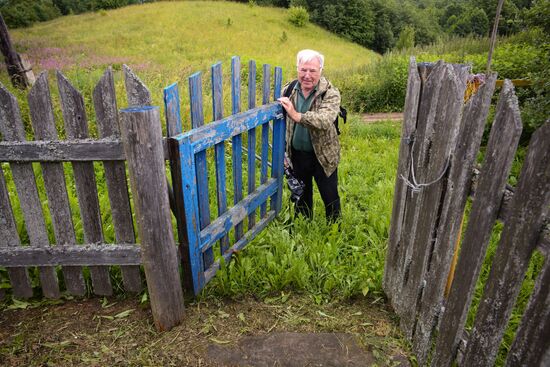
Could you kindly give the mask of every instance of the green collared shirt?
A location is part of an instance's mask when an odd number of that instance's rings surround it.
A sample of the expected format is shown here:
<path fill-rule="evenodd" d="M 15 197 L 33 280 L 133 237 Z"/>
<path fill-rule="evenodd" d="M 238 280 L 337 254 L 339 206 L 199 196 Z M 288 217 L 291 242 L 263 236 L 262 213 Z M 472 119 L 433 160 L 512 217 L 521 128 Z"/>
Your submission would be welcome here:
<path fill-rule="evenodd" d="M 301 124 L 296 124 L 292 141 L 292 145 L 294 149 L 301 151 L 312 152 L 313 150 L 313 146 L 311 141 L 311 137 L 308 128 Z M 307 98 L 303 94 L 301 88 L 300 83 L 297 83 L 295 87 L 297 91 L 297 95 L 296 104 L 295 108 L 297 112 L 306 113 L 310 109 L 315 93 L 318 87 L 317 85 L 310 93 Z"/>

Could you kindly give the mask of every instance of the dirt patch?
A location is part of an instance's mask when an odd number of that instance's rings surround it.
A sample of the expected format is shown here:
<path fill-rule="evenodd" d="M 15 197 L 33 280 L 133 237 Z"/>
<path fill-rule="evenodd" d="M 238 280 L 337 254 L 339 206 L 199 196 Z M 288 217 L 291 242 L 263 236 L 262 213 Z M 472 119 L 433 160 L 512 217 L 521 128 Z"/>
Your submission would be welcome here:
<path fill-rule="evenodd" d="M 391 313 L 384 304 L 365 299 L 321 305 L 315 304 L 309 296 L 293 296 L 283 301 L 269 303 L 251 298 L 225 301 L 214 299 L 187 304 L 184 323 L 168 332 L 160 333 L 154 329 L 149 306 L 134 299 L 119 300 L 113 299 L 95 299 L 79 301 L 68 301 L 62 304 L 22 310 L 3 310 L 0 314 L 0 365 L 6 366 L 95 365 L 151 365 L 206 366 L 240 365 L 211 357 L 208 351 L 217 350 L 219 355 L 230 355 L 251 340 L 265 341 L 273 335 L 283 335 L 287 333 L 299 333 L 296 338 L 302 338 L 301 334 L 343 333 L 357 344 L 356 352 L 366 354 L 378 365 L 395 365 L 397 355 L 406 362 L 407 353 Z M 313 337 L 313 345 L 319 345 L 319 337 Z M 327 343 L 335 338 L 329 336 Z"/>
<path fill-rule="evenodd" d="M 396 113 L 367 113 L 362 115 L 362 121 L 366 123 L 371 123 L 379 121 L 402 121 L 403 119 L 403 114 L 402 112 L 398 112 Z"/>

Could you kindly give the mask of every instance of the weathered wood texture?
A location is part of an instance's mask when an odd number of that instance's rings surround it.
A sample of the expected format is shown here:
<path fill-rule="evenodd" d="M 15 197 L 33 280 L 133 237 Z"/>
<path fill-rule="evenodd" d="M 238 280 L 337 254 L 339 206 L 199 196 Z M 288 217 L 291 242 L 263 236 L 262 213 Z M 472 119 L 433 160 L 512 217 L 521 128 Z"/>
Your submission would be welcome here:
<path fill-rule="evenodd" d="M 86 243 L 103 243 L 103 239 L 102 222 L 97 191 L 97 187 L 95 177 L 94 167 L 92 162 L 72 162 L 74 177 L 80 212 L 84 233 L 84 238 Z M 89 137 L 87 119 L 85 111 L 84 100 L 81 94 L 72 86 L 68 80 L 62 73 L 58 71 L 57 76 L 58 87 L 61 99 L 61 106 L 66 134 L 69 139 L 85 139 Z M 90 271 L 94 293 L 98 295 L 112 295 L 112 288 L 110 280 L 109 269 L 105 267 L 90 266 Z"/>
<path fill-rule="evenodd" d="M 24 66 L 11 41 L 7 26 L 1 14 L 0 15 L 0 49 L 4 57 L 8 73 L 12 82 L 15 87 L 23 89 L 32 85 L 31 79 L 29 80 Z"/>
<path fill-rule="evenodd" d="M 384 274 L 383 287 L 393 305 L 394 296 L 398 294 L 398 273 L 402 271 L 397 262 L 404 250 L 402 243 L 402 230 L 407 194 L 407 187 L 405 183 L 400 177 L 409 177 L 411 155 L 411 151 L 410 146 L 414 138 L 413 134 L 416 129 L 418 106 L 420 98 L 421 86 L 421 82 L 415 58 L 413 56 L 409 62 L 406 102 L 405 101 L 404 115 L 399 152 L 397 175 L 395 183 L 392 214 Z"/>
<path fill-rule="evenodd" d="M 124 162 L 103 161 L 103 165 L 105 170 L 105 178 L 107 186 L 116 241 L 118 243 L 135 243 L 135 236 L 131 209 L 128 191 L 127 182 L 126 170 Z M 114 81 L 112 69 L 108 68 L 103 75 L 93 91 L 93 101 L 96 114 L 96 119 L 100 137 L 106 139 L 120 139 L 120 133 L 118 115 L 118 110 L 116 100 Z M 130 292 L 137 293 L 142 290 L 142 284 L 139 266 L 121 266 L 122 277 L 125 291 Z"/>
<path fill-rule="evenodd" d="M 243 198 L 243 181 L 242 158 L 242 134 L 237 134 L 232 137 L 232 159 L 233 181 L 233 196 L 235 205 L 239 203 Z M 235 115 L 241 112 L 241 69 L 240 58 L 237 56 L 233 56 L 231 62 L 231 85 L 232 115 Z M 238 223 L 235 227 L 235 239 L 238 240 L 243 237 L 243 223 Z"/>
<path fill-rule="evenodd" d="M 547 251 L 544 266 L 536 282 L 534 290 L 532 294 L 513 343 L 507 356 L 506 367 L 526 366 L 524 367 L 535 366 L 541 367 L 549 365 L 550 361 L 550 262 L 549 253 Z"/>
<path fill-rule="evenodd" d="M 269 141 L 269 125 L 263 124 L 261 132 L 261 156 L 260 179 L 260 184 L 264 184 L 267 180 L 268 176 L 268 163 Z M 265 105 L 270 102 L 270 78 L 271 74 L 269 65 L 265 64 L 263 66 L 262 100 L 262 104 Z M 260 217 L 263 218 L 267 215 L 267 203 L 263 203 L 260 208 Z"/>
<path fill-rule="evenodd" d="M 76 240 L 70 208 L 62 163 L 54 163 L 42 162 L 41 165 L 44 182 L 57 245 L 76 245 Z M 35 134 L 35 140 L 58 140 L 48 82 L 47 73 L 43 72 L 39 76 L 28 97 L 31 119 Z M 63 273 L 67 289 L 72 295 L 85 296 L 86 288 L 80 267 L 69 267 L 63 267 Z"/>
<path fill-rule="evenodd" d="M 131 187 L 134 194 L 134 201 L 144 266 L 151 303 L 152 312 L 157 330 L 168 330 L 182 321 L 184 313 L 183 295 L 180 281 L 176 247 L 172 231 L 165 170 L 159 110 L 155 107 L 138 107 L 121 110 L 121 131 L 129 170 Z"/>
<path fill-rule="evenodd" d="M 522 129 L 517 104 L 512 85 L 507 82 L 501 93 L 494 124 L 493 124 L 476 193 L 473 200 L 469 224 L 464 235 L 460 257 L 455 272 L 455 277 L 451 288 L 440 328 L 433 365 L 449 365 L 457 348 L 465 323 L 474 289 L 489 241 L 493 225 L 496 220 L 510 168 L 513 160 Z M 448 270 L 440 269 L 440 274 L 448 273 Z M 476 96 L 484 92 L 480 90 Z"/>
<path fill-rule="evenodd" d="M 471 179 L 471 173 L 479 150 L 492 96 L 495 86 L 496 74 L 492 74 L 480 89 L 467 103 L 464 107 L 456 145 L 453 150 L 448 177 L 446 184 L 439 221 L 433 240 L 434 245 L 429 264 L 429 271 L 424 275 L 425 282 L 419 306 L 418 319 L 413 340 L 413 349 L 420 365 L 425 363 L 431 343 L 431 335 L 443 304 L 446 281 L 446 277 L 441 275 L 449 273 L 451 263 L 468 195 Z"/>
<path fill-rule="evenodd" d="M 248 146 L 247 150 L 248 154 L 248 193 L 249 195 L 255 190 L 256 184 L 256 129 L 254 128 L 248 131 Z M 254 60 L 250 60 L 248 68 L 248 110 L 256 108 L 256 64 Z M 248 229 L 252 229 L 255 225 L 256 221 L 256 211 L 254 210 L 248 217 Z"/>
<path fill-rule="evenodd" d="M 31 163 L 11 163 L 10 166 L 19 199 L 20 205 L 24 215 L 26 228 L 31 246 L 40 246 L 49 245 L 48 236 L 44 220 L 40 198 L 39 199 L 33 168 Z M 16 98 L 1 86 L 0 91 L 0 131 L 4 140 L 11 141 L 22 141 L 26 140 L 24 128 Z M 40 283 L 45 296 L 51 298 L 58 298 L 60 295 L 56 272 L 52 266 L 48 268 L 39 268 Z M 20 268 L 17 272 L 23 272 Z"/>
<path fill-rule="evenodd" d="M 415 171 L 421 183 L 430 182 L 430 186 L 425 186 L 418 194 L 418 205 L 414 210 L 418 212 L 413 218 L 412 224 L 416 226 L 415 234 L 411 239 L 409 262 L 405 264 L 407 275 L 403 280 L 403 293 L 402 304 L 407 305 L 401 312 L 400 325 L 407 336 L 413 336 L 416 321 L 417 303 L 423 288 L 426 268 L 434 246 L 434 232 L 440 222 L 448 212 L 448 204 L 444 200 L 448 175 L 448 168 L 451 152 L 455 145 L 462 113 L 464 91 L 466 86 L 467 71 L 462 68 L 440 63 L 434 67 L 426 82 L 426 86 L 421 96 L 421 103 L 419 109 L 419 121 L 426 121 L 423 131 L 419 135 L 422 139 L 419 143 L 419 153 L 415 162 Z"/>
<path fill-rule="evenodd" d="M 500 342 L 519 291 L 532 254 L 537 245 L 544 221 L 548 219 L 550 208 L 550 122 L 547 122 L 533 134 L 519 180 L 517 189 L 512 200 L 512 210 L 502 234 L 478 310 L 464 359 L 464 365 L 490 365 L 494 363 Z"/>

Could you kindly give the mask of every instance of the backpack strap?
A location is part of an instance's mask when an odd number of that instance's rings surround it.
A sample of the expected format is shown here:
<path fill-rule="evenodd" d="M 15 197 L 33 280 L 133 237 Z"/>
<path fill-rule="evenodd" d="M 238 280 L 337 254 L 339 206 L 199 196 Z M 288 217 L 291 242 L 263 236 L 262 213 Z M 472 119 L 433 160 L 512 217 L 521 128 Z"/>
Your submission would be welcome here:
<path fill-rule="evenodd" d="M 284 93 L 283 96 L 288 98 L 292 94 L 292 90 L 294 89 L 298 82 L 298 80 L 296 79 L 289 84 Z"/>

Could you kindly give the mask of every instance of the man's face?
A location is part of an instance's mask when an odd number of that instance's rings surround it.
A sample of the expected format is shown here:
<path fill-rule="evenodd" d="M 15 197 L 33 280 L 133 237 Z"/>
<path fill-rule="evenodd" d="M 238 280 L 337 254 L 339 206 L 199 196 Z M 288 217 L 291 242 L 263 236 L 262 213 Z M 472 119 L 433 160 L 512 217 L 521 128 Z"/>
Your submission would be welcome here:
<path fill-rule="evenodd" d="M 315 58 L 313 60 L 303 63 L 298 66 L 298 79 L 302 88 L 308 91 L 312 90 L 318 83 L 321 76 L 320 62 Z"/>

